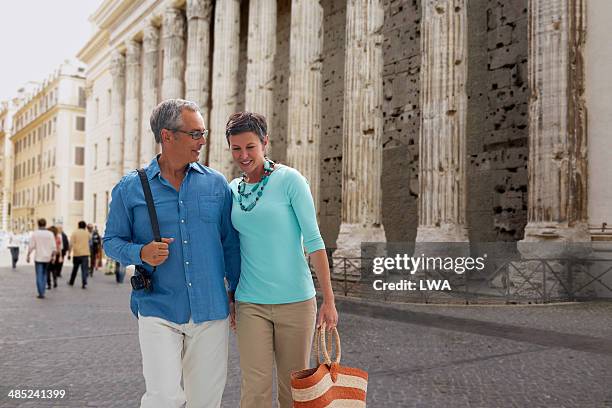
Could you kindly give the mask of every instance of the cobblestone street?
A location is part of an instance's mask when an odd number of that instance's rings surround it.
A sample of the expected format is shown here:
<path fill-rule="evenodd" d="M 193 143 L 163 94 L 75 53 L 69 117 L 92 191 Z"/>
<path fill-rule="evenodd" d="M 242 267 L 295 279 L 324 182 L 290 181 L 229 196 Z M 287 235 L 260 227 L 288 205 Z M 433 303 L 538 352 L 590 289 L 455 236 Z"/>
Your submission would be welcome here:
<path fill-rule="evenodd" d="M 396 305 L 392 307 L 374 303 L 357 302 L 338 299 L 343 363 L 361 367 L 369 371 L 368 407 L 612 407 L 612 303 L 594 303 L 533 306 L 466 306 Z M 135 319 L 129 314 L 129 285 L 117 285 L 112 277 L 97 271 L 86 290 L 66 285 L 71 268 L 65 264 L 59 287 L 48 292 L 45 300 L 36 299 L 33 265 L 22 264 L 13 272 L 3 260 L 0 276 L 0 407 L 137 407 L 144 389 Z M 235 340 L 232 335 L 228 380 L 222 407 L 238 408 L 239 394 L 239 371 Z M 22 388 L 68 389 L 68 398 L 61 400 L 17 400 L 7 398 L 8 390 Z"/>

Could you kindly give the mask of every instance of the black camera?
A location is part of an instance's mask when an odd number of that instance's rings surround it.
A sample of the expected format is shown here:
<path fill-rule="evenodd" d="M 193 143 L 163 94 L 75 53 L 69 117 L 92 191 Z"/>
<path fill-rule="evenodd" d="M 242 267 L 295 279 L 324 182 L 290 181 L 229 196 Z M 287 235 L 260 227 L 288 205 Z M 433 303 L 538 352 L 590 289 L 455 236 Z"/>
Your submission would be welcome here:
<path fill-rule="evenodd" d="M 131 285 L 134 290 L 140 290 L 144 289 L 145 292 L 150 292 L 153 290 L 152 279 L 151 274 L 144 267 L 137 265 L 135 268 L 135 274 L 131 277 L 130 281 Z"/>

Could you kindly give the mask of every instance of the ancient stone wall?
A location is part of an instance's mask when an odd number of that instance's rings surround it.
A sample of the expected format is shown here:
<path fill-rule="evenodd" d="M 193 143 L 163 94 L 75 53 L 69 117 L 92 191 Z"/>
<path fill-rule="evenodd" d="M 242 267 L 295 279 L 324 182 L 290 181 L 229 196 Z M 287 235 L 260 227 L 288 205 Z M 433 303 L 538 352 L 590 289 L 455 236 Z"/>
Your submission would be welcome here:
<path fill-rule="evenodd" d="M 341 219 L 341 182 L 342 160 L 342 121 L 343 109 L 345 41 L 346 2 L 342 0 L 323 0 L 322 4 L 324 11 L 324 30 L 322 76 L 323 87 L 322 92 L 322 134 L 320 147 L 321 169 L 320 199 L 318 205 L 320 230 L 327 247 L 335 247 Z"/>
<path fill-rule="evenodd" d="M 528 51 L 527 0 L 471 0 L 468 4 L 468 42 L 469 46 L 468 85 L 468 95 L 467 152 L 469 160 L 468 175 L 468 223 L 471 241 L 514 241 L 522 238 L 527 219 L 528 104 L 527 59 Z"/>
<path fill-rule="evenodd" d="M 270 128 L 270 135 L 272 147 L 270 152 L 272 159 L 282 163 L 286 163 L 287 139 L 288 103 L 289 59 L 290 35 L 291 9 L 291 0 L 277 0 L 277 8 L 276 56 L 274 64 L 275 72 L 273 118 L 268 118 L 268 124 Z"/>
<path fill-rule="evenodd" d="M 383 223 L 388 241 L 415 241 L 418 222 L 417 204 L 418 190 L 418 165 L 419 153 L 418 146 L 420 122 L 420 108 L 419 98 L 421 54 L 420 35 L 420 2 L 415 0 L 386 0 L 382 3 L 385 9 L 383 55 L 384 63 L 383 86 L 383 169 L 382 173 L 383 205 Z"/>

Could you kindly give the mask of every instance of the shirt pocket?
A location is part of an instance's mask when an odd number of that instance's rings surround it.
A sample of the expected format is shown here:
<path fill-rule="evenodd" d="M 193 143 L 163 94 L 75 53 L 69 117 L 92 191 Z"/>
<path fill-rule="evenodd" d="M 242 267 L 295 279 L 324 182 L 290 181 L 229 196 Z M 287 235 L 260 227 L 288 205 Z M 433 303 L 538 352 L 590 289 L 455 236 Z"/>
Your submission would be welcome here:
<path fill-rule="evenodd" d="M 199 195 L 198 198 L 198 202 L 199 216 L 201 221 L 208 223 L 215 223 L 219 221 L 221 214 L 223 200 L 223 196 Z"/>

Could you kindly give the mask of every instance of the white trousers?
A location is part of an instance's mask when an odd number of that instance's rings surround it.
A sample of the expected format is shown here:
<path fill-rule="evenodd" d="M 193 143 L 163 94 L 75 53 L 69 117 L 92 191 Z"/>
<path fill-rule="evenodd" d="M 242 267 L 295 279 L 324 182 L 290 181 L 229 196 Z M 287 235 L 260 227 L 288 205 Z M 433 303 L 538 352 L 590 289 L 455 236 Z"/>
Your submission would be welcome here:
<path fill-rule="evenodd" d="M 228 319 L 212 321 L 196 324 L 191 321 L 185 324 L 176 324 L 160 318 L 139 316 L 139 336 L 146 390 L 141 400 L 141 408 L 219 408 L 227 377 L 229 323 Z"/>

